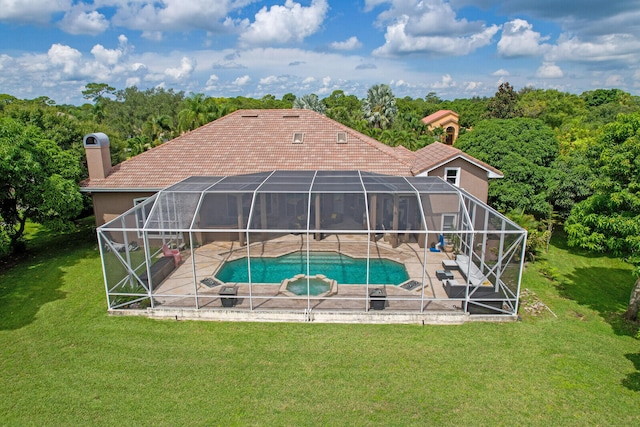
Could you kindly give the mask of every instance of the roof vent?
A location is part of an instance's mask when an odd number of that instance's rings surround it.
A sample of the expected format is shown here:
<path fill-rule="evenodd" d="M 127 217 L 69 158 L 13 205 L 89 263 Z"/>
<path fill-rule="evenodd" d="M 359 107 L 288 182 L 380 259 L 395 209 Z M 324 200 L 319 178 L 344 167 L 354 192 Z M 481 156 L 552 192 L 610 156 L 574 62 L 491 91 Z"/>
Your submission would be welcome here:
<path fill-rule="evenodd" d="M 337 143 L 340 144 L 346 144 L 347 142 L 347 133 L 345 132 L 338 132 L 337 135 Z"/>
<path fill-rule="evenodd" d="M 298 118 L 301 116 L 298 114 L 285 114 L 284 113 L 283 118 L 287 119 L 288 118 Z"/>
<path fill-rule="evenodd" d="M 257 118 L 258 116 L 258 114 L 244 114 L 240 117 L 247 118 Z"/>
<path fill-rule="evenodd" d="M 293 143 L 296 144 L 302 144 L 303 142 L 304 137 L 304 133 L 300 132 L 295 132 L 293 138 Z"/>

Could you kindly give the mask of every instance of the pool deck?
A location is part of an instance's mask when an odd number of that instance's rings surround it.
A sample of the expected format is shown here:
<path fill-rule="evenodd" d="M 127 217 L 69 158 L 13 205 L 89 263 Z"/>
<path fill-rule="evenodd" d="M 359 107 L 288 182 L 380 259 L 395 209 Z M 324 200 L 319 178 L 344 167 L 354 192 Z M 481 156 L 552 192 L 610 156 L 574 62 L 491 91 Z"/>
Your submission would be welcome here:
<path fill-rule="evenodd" d="M 425 284 L 409 290 L 393 285 L 337 285 L 337 292 L 328 295 L 291 297 L 280 292 L 280 284 L 270 284 L 224 283 L 238 288 L 237 300 L 232 310 L 269 311 L 287 310 L 294 311 L 345 311 L 372 312 L 369 307 L 368 292 L 375 288 L 384 288 L 388 297 L 384 312 L 461 312 L 461 301 L 449 299 L 440 280 L 436 278 L 436 270 L 442 269 L 442 261 L 453 257 L 451 253 L 426 251 Z M 247 247 L 234 242 L 213 242 L 197 248 L 194 253 L 195 266 L 188 251 L 183 251 L 183 263 L 153 292 L 156 305 L 160 308 L 193 309 L 222 309 L 222 303 L 218 293 L 222 284 L 209 287 L 201 283 L 201 279 L 212 278 L 224 262 L 247 256 Z M 335 251 L 356 258 L 367 258 L 367 251 L 372 258 L 382 257 L 393 260 L 405 265 L 410 280 L 423 281 L 423 260 L 425 252 L 417 243 L 403 243 L 394 249 L 384 238 L 369 244 L 365 235 L 343 236 L 331 235 L 320 241 L 310 239 L 309 251 Z M 277 257 L 296 251 L 307 251 L 306 235 L 287 235 L 266 242 L 254 243 L 249 248 L 252 257 Z M 453 270 L 454 279 L 464 281 L 459 271 Z"/>

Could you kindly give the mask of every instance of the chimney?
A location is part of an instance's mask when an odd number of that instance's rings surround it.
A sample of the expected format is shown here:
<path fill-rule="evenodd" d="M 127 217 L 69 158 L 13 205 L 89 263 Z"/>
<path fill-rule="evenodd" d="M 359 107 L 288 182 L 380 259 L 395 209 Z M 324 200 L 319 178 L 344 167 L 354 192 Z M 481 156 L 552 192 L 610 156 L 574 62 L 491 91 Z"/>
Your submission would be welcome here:
<path fill-rule="evenodd" d="M 86 154 L 89 179 L 103 179 L 107 177 L 111 171 L 110 142 L 106 134 L 99 132 L 86 135 L 83 140 L 83 144 L 85 149 Z"/>

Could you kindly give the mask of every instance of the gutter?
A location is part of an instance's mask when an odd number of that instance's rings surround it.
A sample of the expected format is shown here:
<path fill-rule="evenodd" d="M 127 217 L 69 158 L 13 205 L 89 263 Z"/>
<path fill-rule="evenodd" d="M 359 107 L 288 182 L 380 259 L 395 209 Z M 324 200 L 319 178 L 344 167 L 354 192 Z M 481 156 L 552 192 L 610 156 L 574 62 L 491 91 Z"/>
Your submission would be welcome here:
<path fill-rule="evenodd" d="M 160 191 L 164 188 L 102 188 L 80 187 L 80 192 L 83 193 L 128 193 L 147 192 L 151 192 L 155 193 Z"/>

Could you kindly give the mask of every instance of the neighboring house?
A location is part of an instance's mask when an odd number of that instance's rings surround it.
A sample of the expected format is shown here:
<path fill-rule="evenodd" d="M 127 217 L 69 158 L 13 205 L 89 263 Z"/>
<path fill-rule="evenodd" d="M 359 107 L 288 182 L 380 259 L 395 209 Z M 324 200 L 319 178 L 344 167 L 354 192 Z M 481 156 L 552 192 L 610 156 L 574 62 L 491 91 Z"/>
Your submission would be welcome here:
<path fill-rule="evenodd" d="M 440 110 L 432 114 L 423 118 L 422 122 L 428 126 L 429 130 L 433 131 L 434 129 L 439 128 L 444 129 L 443 142 L 448 145 L 453 145 L 458 137 L 460 128 L 459 123 L 459 115 L 453 111 L 449 110 Z"/>
<path fill-rule="evenodd" d="M 106 223 L 158 191 L 191 176 L 225 176 L 277 170 L 358 170 L 396 176 L 436 176 L 462 188 L 486 203 L 489 178 L 502 178 L 502 172 L 452 147 L 436 142 L 416 152 L 400 147 L 391 147 L 313 111 L 300 109 L 280 110 L 239 110 L 114 166 L 110 164 L 109 143 L 107 136 L 99 133 L 87 135 L 84 140 L 90 178 L 81 183 L 81 191 L 91 194 L 97 226 Z"/>

